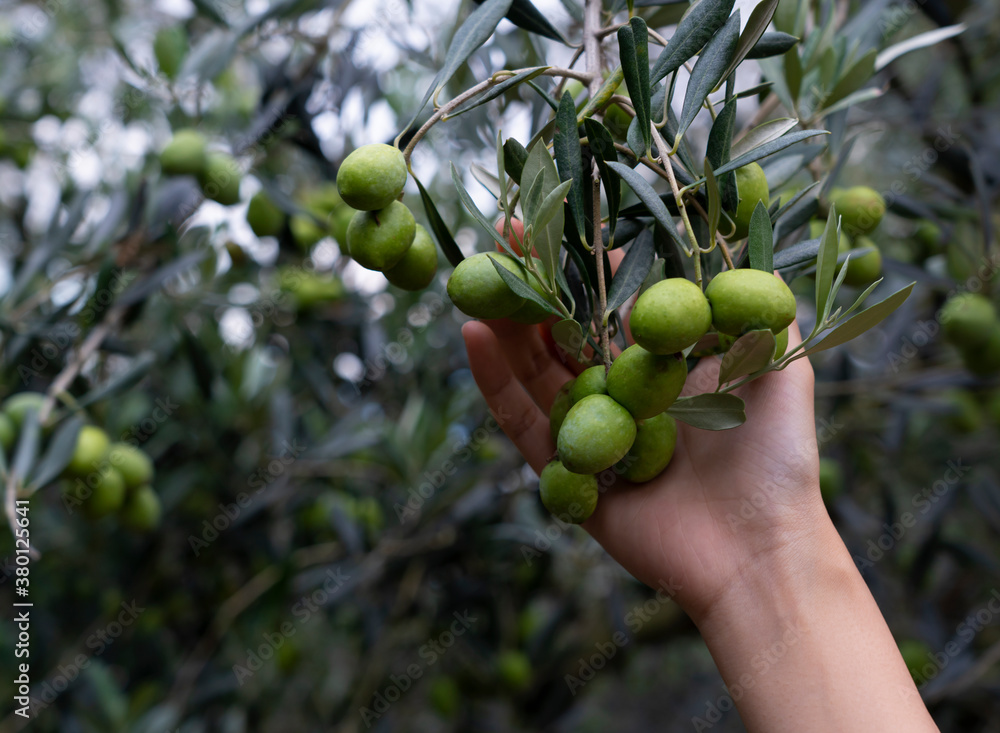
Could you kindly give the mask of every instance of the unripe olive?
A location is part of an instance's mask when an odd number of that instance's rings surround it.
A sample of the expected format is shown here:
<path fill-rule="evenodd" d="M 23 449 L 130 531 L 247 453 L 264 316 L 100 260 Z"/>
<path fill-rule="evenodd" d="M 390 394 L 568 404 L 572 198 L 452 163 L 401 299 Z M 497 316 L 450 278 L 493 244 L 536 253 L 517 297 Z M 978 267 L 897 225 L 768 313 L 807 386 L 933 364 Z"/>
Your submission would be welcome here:
<path fill-rule="evenodd" d="M 128 443 L 116 443 L 111 445 L 108 457 L 111 464 L 120 474 L 127 488 L 136 488 L 151 481 L 154 473 L 153 463 L 149 456 L 141 449 Z"/>
<path fill-rule="evenodd" d="M 108 467 L 102 471 L 96 486 L 92 489 L 92 493 L 84 502 L 82 506 L 84 512 L 88 517 L 95 519 L 105 516 L 116 511 L 123 505 L 126 494 L 126 485 L 121 475 L 114 467 Z"/>
<path fill-rule="evenodd" d="M 589 368 L 577 376 L 570 391 L 570 397 L 573 405 L 585 397 L 596 394 L 607 394 L 606 377 L 606 371 L 604 365 L 597 365 Z"/>
<path fill-rule="evenodd" d="M 983 345 L 973 348 L 960 348 L 963 362 L 967 369 L 978 376 L 985 377 L 1000 372 L 1000 322 L 995 322 L 989 331 L 988 338 Z"/>
<path fill-rule="evenodd" d="M 847 264 L 847 271 L 845 275 L 844 284 L 855 287 L 866 287 L 879 278 L 882 271 L 882 255 L 877 245 L 869 238 L 862 235 L 855 240 L 855 248 L 871 248 L 872 251 L 859 256 L 852 255 Z"/>
<path fill-rule="evenodd" d="M 185 175 L 200 176 L 206 165 L 206 139 L 199 131 L 191 129 L 181 129 L 176 132 L 160 154 L 160 163 L 162 172 L 167 175 Z"/>
<path fill-rule="evenodd" d="M 840 464 L 835 460 L 828 457 L 820 458 L 819 485 L 822 497 L 825 503 L 829 503 L 843 492 L 843 476 Z"/>
<path fill-rule="evenodd" d="M 101 468 L 106 460 L 110 446 L 110 441 L 106 432 L 98 427 L 90 425 L 84 425 L 79 432 L 73 454 L 66 468 L 67 472 L 79 476 L 83 476 Z"/>
<path fill-rule="evenodd" d="M 687 366 L 684 360 L 675 355 L 655 355 L 638 345 L 631 345 L 612 364 L 607 380 L 608 394 L 628 411 L 637 420 L 652 418 L 668 409 L 680 394 L 687 377 Z"/>
<path fill-rule="evenodd" d="M 188 38 L 184 27 L 180 25 L 175 25 L 159 29 L 154 39 L 153 48 L 159 69 L 170 79 L 174 79 L 180 70 L 184 59 L 188 52 Z"/>
<path fill-rule="evenodd" d="M 142 485 L 128 494 L 120 515 L 123 522 L 126 526 L 139 531 L 150 531 L 159 525 L 162 511 L 161 504 L 158 496 L 150 485 Z"/>
<path fill-rule="evenodd" d="M 830 199 L 831 203 L 835 204 L 837 213 L 841 218 L 841 228 L 849 234 L 853 236 L 868 234 L 878 226 L 884 215 L 886 208 L 886 203 L 883 197 L 875 190 L 866 186 L 856 186 L 845 190 L 831 192 Z"/>
<path fill-rule="evenodd" d="M 573 404 L 571 392 L 576 379 L 568 381 L 560 387 L 549 411 L 550 433 L 553 443 L 557 442 L 559 430 L 569 410 Z"/>
<path fill-rule="evenodd" d="M 627 410 L 607 395 L 589 395 L 573 405 L 560 428 L 557 443 L 559 457 L 564 467 L 573 473 L 595 474 L 609 468 L 626 455 L 635 438 L 636 430 L 635 421 Z"/>
<path fill-rule="evenodd" d="M 599 495 L 597 476 L 570 472 L 560 461 L 556 460 L 551 462 L 544 468 L 540 477 L 540 495 L 542 503 L 552 515 L 568 523 L 581 523 L 591 516 L 596 507 Z"/>
<path fill-rule="evenodd" d="M 996 309 L 988 298 L 980 294 L 967 292 L 955 295 L 946 302 L 940 312 L 939 316 L 945 338 L 954 345 L 964 349 L 973 349 L 983 346 L 990 339 L 991 333 L 998 320 Z"/>
<path fill-rule="evenodd" d="M 445 675 L 435 678 L 431 683 L 428 695 L 431 706 L 438 714 L 445 718 L 452 718 L 459 710 L 461 699 L 461 694 L 458 686 L 453 677 Z"/>
<path fill-rule="evenodd" d="M 663 355 L 681 351 L 695 343 L 708 331 L 712 324 L 712 312 L 708 301 L 699 286 L 684 278 L 669 278 L 653 284 L 637 300 L 630 315 L 630 327 L 632 335 L 636 342 L 651 353 Z"/>
<path fill-rule="evenodd" d="M 2 410 L 10 419 L 16 428 L 20 429 L 29 410 L 39 412 L 45 400 L 45 395 L 41 392 L 20 392 L 10 396 L 4 402 L 2 406 Z"/>
<path fill-rule="evenodd" d="M 328 221 L 330 234 L 332 235 L 337 243 L 342 255 L 349 256 L 349 248 L 347 238 L 347 233 L 350 222 L 355 212 L 353 208 L 343 204 L 334 209 L 330 215 Z"/>
<path fill-rule="evenodd" d="M 407 177 L 406 161 L 401 151 L 392 146 L 384 144 L 369 144 L 361 147 L 352 152 L 343 162 L 337 174 L 337 186 L 340 194 L 346 203 L 356 209 L 370 211 L 384 208 L 400 196 L 404 188 Z"/>
<path fill-rule="evenodd" d="M 735 225 L 735 231 L 729 239 L 737 240 L 745 238 L 748 234 L 748 230 L 751 218 L 758 202 L 763 202 L 766 208 L 770 202 L 768 183 L 763 170 L 758 163 L 751 163 L 735 170 L 738 195 L 737 211 L 730 213 Z"/>
<path fill-rule="evenodd" d="M 949 426 L 957 432 L 964 434 L 974 433 L 982 429 L 984 422 L 984 416 L 978 400 L 968 391 L 960 388 L 954 388 L 945 391 L 943 396 L 951 409 L 946 421 Z"/>
<path fill-rule="evenodd" d="M 635 483 L 648 481 L 656 477 L 667 467 L 673 456 L 677 439 L 677 427 L 675 419 L 666 413 L 662 413 L 651 418 L 638 422 L 635 440 L 632 447 L 616 468 L 622 477 Z"/>
<path fill-rule="evenodd" d="M 325 182 L 303 189 L 296 197 L 304 209 L 316 215 L 317 218 L 324 221 L 337 209 L 345 206 L 344 202 L 338 191 L 336 184 L 332 182 Z"/>
<path fill-rule="evenodd" d="M 7 414 L 0 412 L 0 445 L 6 453 L 12 447 L 17 437 L 17 427 L 12 419 Z"/>
<path fill-rule="evenodd" d="M 705 292 L 711 305 L 713 325 L 722 333 L 737 336 L 748 331 L 767 328 L 776 333 L 786 328 L 795 319 L 796 305 L 794 295 L 785 283 L 772 274 L 752 269 L 726 270 L 712 279 Z"/>
<path fill-rule="evenodd" d="M 489 252 L 477 254 L 465 259 L 457 266 L 448 280 L 447 291 L 452 301 L 460 311 L 474 318 L 487 319 L 503 318 L 511 315 L 523 305 L 524 299 L 512 291 L 497 272 L 491 260 L 494 260 L 521 279 L 525 279 L 523 267 L 507 254 Z"/>
<path fill-rule="evenodd" d="M 820 219 L 812 219 L 809 224 L 810 230 L 810 238 L 816 239 L 823 237 L 827 222 Z M 838 253 L 848 252 L 851 248 L 851 240 L 842 227 L 838 241 Z"/>
<path fill-rule="evenodd" d="M 787 350 L 789 338 L 788 328 L 786 328 L 775 335 L 776 348 L 774 358 L 776 360 L 783 356 Z"/>
<path fill-rule="evenodd" d="M 392 267 L 385 270 L 384 274 L 390 283 L 405 290 L 416 291 L 426 288 L 433 280 L 437 270 L 437 248 L 424 227 L 418 224 L 415 227 L 415 234 L 413 242 L 402 258 Z"/>
<path fill-rule="evenodd" d="M 278 269 L 277 278 L 279 288 L 290 295 L 297 310 L 307 309 L 321 304 L 338 301 L 343 298 L 345 290 L 341 281 L 331 274 L 322 274 L 289 266 Z"/>
<path fill-rule="evenodd" d="M 918 225 L 914 233 L 914 237 L 921 246 L 920 257 L 925 258 L 940 253 L 942 248 L 943 238 L 943 234 L 941 228 L 933 222 L 928 220 L 921 220 Z"/>
<path fill-rule="evenodd" d="M 351 257 L 361 265 L 369 269 L 383 271 L 392 267 L 402 259 L 413 242 L 416 231 L 415 221 L 411 212 L 405 205 L 397 201 L 392 201 L 383 209 L 360 211 L 354 214 L 348 228 L 347 238 Z"/>
<path fill-rule="evenodd" d="M 530 661 L 523 652 L 515 650 L 502 652 L 497 659 L 497 671 L 500 679 L 504 686 L 513 691 L 520 691 L 527 687 L 530 682 L 532 673 Z"/>
<path fill-rule="evenodd" d="M 224 153 L 214 152 L 207 155 L 205 165 L 199 177 L 202 189 L 206 197 L 226 206 L 233 205 L 240 201 L 240 186 L 242 175 L 237 161 L 231 156 Z"/>
<path fill-rule="evenodd" d="M 273 236 L 278 236 L 284 229 L 286 218 L 285 212 L 275 204 L 263 189 L 253 196 L 249 202 L 246 215 L 247 222 L 252 230 L 258 237 Z"/>
<path fill-rule="evenodd" d="M 328 232 L 319 224 L 315 220 L 312 215 L 305 213 L 291 215 L 289 222 L 289 228 L 294 239 L 301 249 L 307 250 L 327 236 Z"/>

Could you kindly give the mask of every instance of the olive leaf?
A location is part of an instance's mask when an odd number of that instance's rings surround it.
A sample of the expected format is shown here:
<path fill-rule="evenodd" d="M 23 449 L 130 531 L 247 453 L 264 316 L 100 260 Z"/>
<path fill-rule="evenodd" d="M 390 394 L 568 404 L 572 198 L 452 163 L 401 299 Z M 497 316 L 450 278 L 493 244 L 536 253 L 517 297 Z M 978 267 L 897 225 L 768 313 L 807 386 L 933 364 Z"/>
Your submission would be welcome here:
<path fill-rule="evenodd" d="M 734 99 L 730 99 L 716 117 L 710 131 L 707 145 L 706 156 L 712 167 L 713 171 L 729 161 L 731 157 L 731 144 L 737 109 L 737 103 Z M 733 172 L 715 175 L 721 197 L 723 208 L 734 211 L 738 202 L 735 176 Z"/>
<path fill-rule="evenodd" d="M 413 178 L 417 185 L 429 224 L 439 246 L 451 265 L 455 267 L 465 259 L 439 212 L 435 204 L 423 185 L 414 174 Z"/>
<path fill-rule="evenodd" d="M 490 261 L 499 275 L 513 292 L 526 300 L 528 300 L 544 308 L 547 312 L 558 315 L 559 311 L 554 305 L 536 291 L 524 280 L 520 278 L 501 264 L 494 258 L 490 256 Z M 526 271 L 525 276 L 531 276 Z"/>
<path fill-rule="evenodd" d="M 688 84 L 674 140 L 675 147 L 679 145 L 683 136 L 701 109 L 706 98 L 725 77 L 724 73 L 736 49 L 739 36 L 740 14 L 738 8 L 729 18 L 726 23 L 706 45 L 694 66 Z"/>
<path fill-rule="evenodd" d="M 866 309 L 832 329 L 826 337 L 815 345 L 805 350 L 802 355 L 806 356 L 844 344 L 878 325 L 901 305 L 911 293 L 916 283 L 912 283 L 876 304 Z"/>
<path fill-rule="evenodd" d="M 760 371 L 772 362 L 776 349 L 775 335 L 768 329 L 749 331 L 736 340 L 722 358 L 719 375 L 719 387 L 738 378 Z"/>
<path fill-rule="evenodd" d="M 758 59 L 785 54 L 797 44 L 799 40 L 796 36 L 778 31 L 764 32 L 756 43 L 746 56 L 747 59 Z"/>
<path fill-rule="evenodd" d="M 575 360 L 579 360 L 581 354 L 586 343 L 584 336 L 583 329 L 577 321 L 570 319 L 564 319 L 552 325 L 551 332 L 553 339 L 557 345 L 565 351 Z"/>
<path fill-rule="evenodd" d="M 524 70 L 519 73 L 508 78 L 492 87 L 483 94 L 442 118 L 442 120 L 451 120 L 493 100 L 515 87 L 537 77 L 550 67 L 546 66 L 536 66 Z"/>
<path fill-rule="evenodd" d="M 749 260 L 751 268 L 769 273 L 774 271 L 773 258 L 773 232 L 768 212 L 762 201 L 758 202 L 752 214 L 748 229 L 749 234 L 748 251 Z"/>
<path fill-rule="evenodd" d="M 837 261 L 840 230 L 839 221 L 835 204 L 831 204 L 826 225 L 821 240 L 817 260 L 816 284 L 815 289 L 815 301 L 817 317 L 817 328 L 822 327 L 829 315 L 831 299 L 831 292 Z"/>
<path fill-rule="evenodd" d="M 720 221 L 722 206 L 721 195 L 717 181 L 712 171 L 711 164 L 707 156 L 704 161 L 704 169 L 706 180 L 706 191 L 709 203 L 708 212 L 708 228 L 709 232 L 708 239 L 709 242 L 714 242 Z"/>
<path fill-rule="evenodd" d="M 745 404 L 741 398 L 727 393 L 708 393 L 689 397 L 679 398 L 666 412 L 676 419 L 694 427 L 707 430 L 723 430 L 738 427 L 746 421 Z"/>
<path fill-rule="evenodd" d="M 621 64 L 627 88 L 636 113 L 635 121 L 642 139 L 642 149 L 639 155 L 647 154 L 652 146 L 649 66 L 648 51 L 648 31 L 644 20 L 639 17 L 632 17 L 628 25 L 621 26 L 617 33 Z"/>
<path fill-rule="evenodd" d="M 653 264 L 654 258 L 653 233 L 648 229 L 644 229 L 632 244 L 619 266 L 611 284 L 607 297 L 607 310 L 612 311 L 620 307 L 641 286 Z"/>
<path fill-rule="evenodd" d="M 621 199 L 620 177 L 607 166 L 608 161 L 617 162 L 617 154 L 611 134 L 603 124 L 591 118 L 586 118 L 584 122 L 589 147 L 597 164 L 607 200 L 609 222 L 607 247 L 613 247 Z"/>
<path fill-rule="evenodd" d="M 655 84 L 677 69 L 697 53 L 724 24 L 731 14 L 735 3 L 734 0 L 702 0 L 695 4 L 681 20 L 675 32 L 653 65 L 650 76 L 650 83 Z"/>
<path fill-rule="evenodd" d="M 720 81 L 727 78 L 747 56 L 759 41 L 770 22 L 778 6 L 779 0 L 763 0 L 755 6 L 739 39 L 729 64 L 720 76 Z"/>
<path fill-rule="evenodd" d="M 654 218 L 686 253 L 690 252 L 688 243 L 682 239 L 670 214 L 662 200 L 649 183 L 633 169 L 626 165 L 615 162 L 608 162 L 608 166 L 620 176 L 639 198 Z"/>
<path fill-rule="evenodd" d="M 461 201 L 465 207 L 477 222 L 494 240 L 498 244 L 511 255 L 516 257 L 516 255 L 511 249 L 508 241 L 497 232 L 493 224 L 489 221 L 485 217 L 475 204 L 466 188 L 462 182 L 454 163 L 451 163 L 451 176 L 459 195 Z"/>
<path fill-rule="evenodd" d="M 779 138 L 798 124 L 798 118 L 779 118 L 767 122 L 752 129 L 731 146 L 732 156 L 739 157 L 772 140 Z"/>
<path fill-rule="evenodd" d="M 583 189 L 584 181 L 582 155 L 574 102 L 569 92 L 564 92 L 555 119 L 556 124 L 553 142 L 557 168 L 560 180 L 575 183 L 569 189 L 566 195 L 568 207 L 577 231 L 582 240 L 586 235 Z"/>
<path fill-rule="evenodd" d="M 762 159 L 810 137 L 821 135 L 830 135 L 827 130 L 802 130 L 785 134 L 779 138 L 759 146 L 755 149 L 733 159 L 713 172 L 716 176 L 729 171 L 733 171 L 748 164 Z"/>
<path fill-rule="evenodd" d="M 60 426 L 53 436 L 45 453 L 36 465 L 29 483 L 30 490 L 36 490 L 47 485 L 57 478 L 69 463 L 74 453 L 79 432 L 84 423 L 83 419 L 79 417 L 73 417 Z"/>

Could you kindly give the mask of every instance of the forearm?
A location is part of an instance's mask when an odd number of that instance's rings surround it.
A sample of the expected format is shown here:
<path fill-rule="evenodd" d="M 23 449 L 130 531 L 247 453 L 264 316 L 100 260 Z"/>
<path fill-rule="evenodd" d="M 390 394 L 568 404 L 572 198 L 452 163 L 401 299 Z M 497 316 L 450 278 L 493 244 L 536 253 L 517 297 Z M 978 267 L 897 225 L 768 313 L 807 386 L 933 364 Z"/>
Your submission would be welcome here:
<path fill-rule="evenodd" d="M 771 733 L 794 732 L 907 730 L 912 733 L 938 730 L 918 694 L 881 613 L 831 522 L 826 517 L 821 527 L 812 529 L 780 558 L 749 558 L 741 582 L 696 620 L 748 730 Z"/>

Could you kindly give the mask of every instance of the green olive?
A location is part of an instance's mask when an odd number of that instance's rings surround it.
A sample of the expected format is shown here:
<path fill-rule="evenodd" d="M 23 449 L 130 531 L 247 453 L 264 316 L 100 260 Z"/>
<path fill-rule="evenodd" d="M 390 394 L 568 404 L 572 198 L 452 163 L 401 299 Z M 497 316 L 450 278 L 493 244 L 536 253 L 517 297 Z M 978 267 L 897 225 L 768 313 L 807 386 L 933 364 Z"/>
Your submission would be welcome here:
<path fill-rule="evenodd" d="M 356 209 L 370 211 L 381 209 L 387 206 L 401 195 L 407 178 L 407 170 L 406 161 L 401 151 L 392 146 L 384 144 L 369 144 L 355 150 L 344 160 L 337 174 L 337 185 L 339 193 L 346 203 Z"/>
<path fill-rule="evenodd" d="M 679 352 L 695 343 L 708 331 L 712 324 L 712 310 L 704 294 L 696 284 L 684 278 L 669 278 L 654 284 L 639 296 L 632 310 L 629 323 L 632 335 L 636 342 L 650 352 L 661 355 Z"/>
<path fill-rule="evenodd" d="M 74 451 L 66 469 L 68 473 L 78 476 L 84 476 L 101 469 L 106 462 L 110 446 L 110 441 L 106 432 L 98 427 L 90 425 L 84 425 L 79 431 Z"/>
<path fill-rule="evenodd" d="M 524 268 L 513 258 L 506 254 L 490 252 L 477 254 L 462 261 L 454 270 L 448 281 L 447 290 L 452 301 L 460 311 L 474 318 L 485 319 L 494 319 L 508 317 L 524 305 L 524 299 L 512 291 L 497 272 L 491 260 L 495 261 L 521 279 L 525 279 Z"/>
<path fill-rule="evenodd" d="M 554 399 L 549 411 L 550 433 L 553 443 L 557 442 L 559 430 L 569 410 L 573 404 L 573 400 L 571 394 L 575 379 L 568 381 L 561 386 Z"/>
<path fill-rule="evenodd" d="M 557 445 L 560 459 L 564 467 L 573 473 L 586 474 L 596 474 L 612 466 L 627 454 L 635 438 L 636 430 L 635 422 L 627 410 L 607 395 L 591 395 L 572 405 L 559 431 Z"/>
<path fill-rule="evenodd" d="M 253 196 L 249 202 L 246 215 L 247 222 L 257 237 L 278 236 L 284 229 L 286 218 L 285 212 L 277 206 L 263 189 Z"/>
<path fill-rule="evenodd" d="M 638 483 L 648 481 L 662 473 L 672 459 L 677 442 L 677 427 L 675 419 L 665 412 L 651 418 L 637 422 L 636 438 L 631 449 L 616 467 L 616 471 L 627 480 Z"/>
<path fill-rule="evenodd" d="M 127 488 L 136 488 L 151 481 L 154 474 L 154 467 L 151 459 L 144 451 L 137 447 L 127 443 L 115 443 L 110 446 L 108 457 L 111 464 L 121 475 Z"/>
<path fill-rule="evenodd" d="M 347 237 L 351 257 L 365 268 L 381 271 L 391 268 L 401 260 L 413 242 L 416 234 L 416 225 L 413 215 L 405 205 L 397 201 L 391 201 L 384 209 L 359 211 L 352 218 L 348 228 Z"/>
<path fill-rule="evenodd" d="M 161 518 L 162 510 L 159 497 L 150 485 L 143 485 L 130 492 L 120 513 L 121 519 L 126 526 L 139 531 L 150 531 L 158 526 Z"/>
<path fill-rule="evenodd" d="M 192 129 L 182 129 L 175 132 L 172 138 L 160 154 L 160 164 L 162 172 L 167 175 L 185 175 L 200 176 L 205 168 L 207 160 L 206 150 L 207 140 L 199 131 Z"/>
<path fill-rule="evenodd" d="M 795 318 L 796 306 L 794 295 L 785 283 L 772 274 L 752 269 L 726 270 L 714 277 L 708 286 L 705 293 L 711 305 L 713 324 L 717 331 L 730 335 L 738 336 L 748 331 L 767 328 L 776 333 L 790 325 Z"/>
<path fill-rule="evenodd" d="M 738 203 L 736 211 L 731 214 L 735 227 L 735 231 L 729 238 L 733 240 L 744 239 L 748 234 L 748 230 L 752 215 L 758 202 L 762 202 L 766 208 L 770 203 L 768 182 L 763 170 L 758 163 L 750 163 L 736 170 L 735 175 L 738 194 Z"/>
<path fill-rule="evenodd" d="M 551 462 L 544 468 L 540 477 L 540 495 L 542 503 L 551 514 L 562 521 L 569 523 L 581 523 L 591 516 L 596 507 L 599 495 L 597 476 L 570 472 L 559 460 Z"/>
<path fill-rule="evenodd" d="M 680 394 L 687 377 L 687 363 L 676 355 L 655 355 L 638 345 L 629 346 L 613 363 L 607 378 L 608 395 L 629 411 L 636 420 L 652 418 L 668 409 Z"/>
<path fill-rule="evenodd" d="M 607 394 L 606 377 L 606 371 L 604 365 L 598 365 L 587 369 L 576 377 L 570 392 L 571 403 L 575 404 L 587 396 L 598 394 Z"/>
<path fill-rule="evenodd" d="M 205 165 L 199 177 L 202 189 L 206 197 L 226 206 L 233 205 L 240 201 L 240 186 L 242 175 L 239 165 L 233 157 L 224 153 L 214 152 L 207 154 Z"/>
<path fill-rule="evenodd" d="M 432 282 L 437 271 L 437 248 L 424 227 L 418 224 L 415 228 L 415 235 L 412 244 L 400 260 L 391 268 L 385 270 L 384 274 L 390 283 L 402 289 L 410 291 L 418 291 L 424 289 Z"/>
<path fill-rule="evenodd" d="M 830 200 L 836 207 L 836 211 L 840 217 L 842 229 L 852 236 L 865 235 L 871 233 L 880 223 L 886 210 L 886 203 L 883 197 L 875 190 L 866 186 L 856 186 L 848 189 L 831 192 Z"/>
<path fill-rule="evenodd" d="M 973 349 L 981 347 L 987 343 L 998 320 L 997 312 L 992 302 L 982 294 L 965 292 L 957 294 L 946 302 L 939 313 L 943 334 L 948 341 L 962 349 Z"/>

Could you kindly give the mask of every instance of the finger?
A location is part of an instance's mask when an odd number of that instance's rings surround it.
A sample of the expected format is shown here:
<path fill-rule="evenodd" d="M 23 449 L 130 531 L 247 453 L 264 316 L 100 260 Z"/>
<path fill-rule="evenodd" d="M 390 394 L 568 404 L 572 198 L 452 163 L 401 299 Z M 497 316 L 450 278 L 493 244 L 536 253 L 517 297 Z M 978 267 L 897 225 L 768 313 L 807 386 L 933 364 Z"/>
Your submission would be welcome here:
<path fill-rule="evenodd" d="M 473 321 L 463 325 L 462 332 L 465 340 L 473 376 L 495 419 L 529 464 L 539 474 L 555 451 L 550 435 L 548 419 L 517 380 L 503 352 L 502 345 L 492 330 L 485 324 Z"/>
<path fill-rule="evenodd" d="M 497 340 L 501 360 L 506 361 L 514 375 L 534 401 L 547 414 L 561 386 L 576 374 L 555 358 L 536 327 L 532 325 L 519 324 L 506 319 L 499 319 L 485 322 Z"/>

